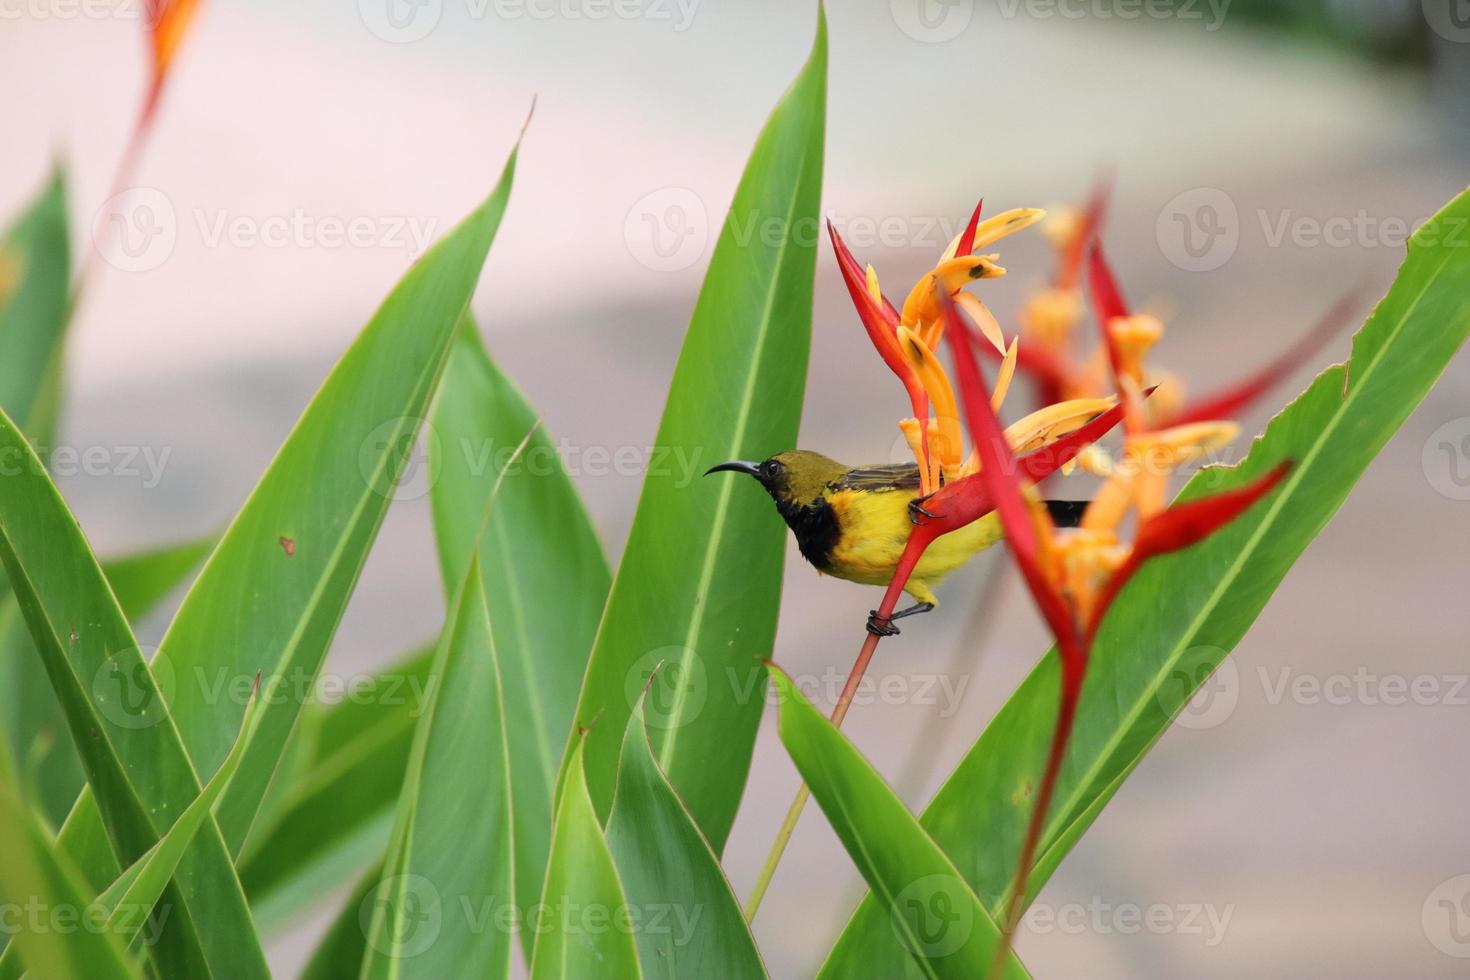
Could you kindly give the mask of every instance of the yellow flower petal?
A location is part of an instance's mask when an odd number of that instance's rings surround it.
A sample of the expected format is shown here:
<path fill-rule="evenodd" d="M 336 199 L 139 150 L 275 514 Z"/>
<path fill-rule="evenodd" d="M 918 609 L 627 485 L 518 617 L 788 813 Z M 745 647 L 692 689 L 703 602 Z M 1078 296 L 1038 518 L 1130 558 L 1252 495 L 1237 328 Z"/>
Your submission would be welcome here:
<path fill-rule="evenodd" d="M 1096 602 L 1100 599 L 1106 583 L 1127 558 L 1130 549 L 1119 544 L 1116 534 L 1112 530 L 1079 528 L 1058 535 L 1056 544 L 1064 593 L 1070 598 L 1079 617 L 1084 623 L 1091 620 Z"/>
<path fill-rule="evenodd" d="M 967 314 L 976 327 L 991 344 L 997 352 L 1003 355 L 1007 353 L 1007 347 L 1000 325 L 992 313 L 979 298 L 968 292 L 960 292 L 954 298 L 957 306 Z M 937 338 L 932 340 L 925 339 L 933 348 L 939 343 Z M 942 335 L 943 322 L 941 318 L 937 334 Z"/>
<path fill-rule="evenodd" d="M 942 308 L 936 293 L 936 283 L 941 283 L 948 294 L 955 296 L 966 285 L 975 280 L 1003 277 L 1007 271 L 996 263 L 997 255 L 971 255 L 943 261 L 919 280 L 910 292 L 903 305 L 902 319 L 904 323 L 914 326 L 942 319 Z"/>
<path fill-rule="evenodd" d="M 1094 442 L 1085 447 L 1073 460 L 1073 464 L 1079 465 L 1086 472 L 1101 477 L 1107 477 L 1112 475 L 1116 468 L 1110 454 L 1102 447 Z M 1064 473 L 1071 472 L 1064 467 Z"/>
<path fill-rule="evenodd" d="M 1167 471 L 1155 467 L 1143 470 L 1135 478 L 1132 485 L 1132 493 L 1139 520 L 1145 520 L 1165 509 L 1168 484 Z"/>
<path fill-rule="evenodd" d="M 962 434 L 954 392 L 943 366 L 933 352 L 914 331 L 901 324 L 897 330 L 900 344 L 929 396 L 931 409 L 937 422 L 937 438 L 931 440 L 931 457 L 936 457 L 943 466 L 958 466 L 962 457 Z"/>
<path fill-rule="evenodd" d="M 1084 303 L 1080 290 L 1047 288 L 1032 294 L 1023 306 L 1020 315 L 1021 325 L 1025 335 L 1050 348 L 1062 348 L 1073 338 L 1084 314 Z"/>
<path fill-rule="evenodd" d="M 1176 426 L 1160 430 L 1141 433 L 1130 438 L 1128 446 L 1129 455 L 1145 459 L 1153 468 L 1172 469 L 1203 456 L 1232 442 L 1239 434 L 1239 424 L 1227 421 L 1206 421 Z"/>
<path fill-rule="evenodd" d="M 1148 352 L 1162 336 L 1163 326 L 1158 318 L 1147 313 L 1124 317 L 1114 317 L 1109 320 L 1107 328 L 1117 350 L 1121 369 L 1136 382 L 1141 384 L 1145 375 L 1144 361 Z"/>
<path fill-rule="evenodd" d="M 1019 338 L 1015 338 L 1006 352 L 998 373 L 991 399 L 992 410 L 998 412 L 1003 403 L 1014 374 L 1016 366 Z"/>
<path fill-rule="evenodd" d="M 1152 370 L 1149 377 L 1149 384 L 1155 387 L 1153 394 L 1148 398 L 1146 406 L 1150 420 L 1155 424 L 1166 423 L 1183 409 L 1185 404 L 1186 386 L 1184 380 L 1177 374 L 1168 371 Z"/>
<path fill-rule="evenodd" d="M 1126 515 L 1132 498 L 1132 485 L 1134 476 L 1133 472 L 1117 472 L 1103 484 L 1085 510 L 1079 526 L 1084 529 L 1092 531 L 1106 530 L 1115 532 Z"/>
<path fill-rule="evenodd" d="M 916 327 L 926 319 L 934 319 L 933 313 L 937 308 L 933 295 L 936 280 L 932 271 L 923 275 L 913 287 L 903 303 L 901 314 L 902 323 Z M 928 317 L 922 316 L 922 311 L 926 309 L 932 311 Z"/>
<path fill-rule="evenodd" d="M 1038 208 L 1017 208 L 1000 213 L 980 223 L 977 227 L 972 251 L 976 251 L 1002 238 L 1019 231 L 1043 219 L 1046 215 L 1046 211 Z"/>
<path fill-rule="evenodd" d="M 1062 250 L 1069 248 L 1076 237 L 1081 232 L 1084 216 L 1083 212 L 1074 206 L 1064 204 L 1059 206 L 1055 205 L 1047 209 L 1047 216 L 1042 225 L 1041 231 L 1048 241 L 1055 249 Z"/>
<path fill-rule="evenodd" d="M 879 282 L 878 276 L 874 267 L 870 263 L 866 268 L 865 272 L 867 289 L 874 303 L 881 307 L 883 303 L 883 298 Z"/>
<path fill-rule="evenodd" d="M 931 420 L 926 420 L 929 424 L 922 429 L 918 419 L 909 418 L 900 420 L 899 426 L 919 466 L 920 472 L 920 495 L 928 495 L 939 488 L 940 464 L 933 445 L 936 433 Z M 926 427 L 930 437 L 930 452 L 926 463 L 924 452 L 923 435 Z"/>
<path fill-rule="evenodd" d="M 1076 399 L 1053 404 L 1030 414 L 1008 427 L 1004 432 L 1015 453 L 1026 452 L 1039 447 L 1074 430 L 1110 408 L 1116 403 L 1116 398 L 1109 397 L 1097 399 Z"/>

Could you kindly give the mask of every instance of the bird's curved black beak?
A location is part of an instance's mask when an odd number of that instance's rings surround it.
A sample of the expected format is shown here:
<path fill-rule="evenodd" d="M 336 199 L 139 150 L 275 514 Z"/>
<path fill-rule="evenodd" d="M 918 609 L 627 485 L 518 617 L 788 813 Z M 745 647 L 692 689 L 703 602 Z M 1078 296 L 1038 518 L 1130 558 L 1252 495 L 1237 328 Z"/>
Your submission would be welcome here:
<path fill-rule="evenodd" d="M 738 472 L 755 477 L 759 477 L 760 471 L 759 464 L 740 460 L 733 460 L 716 465 L 707 470 L 705 475 L 709 475 L 717 472 L 728 471 Z"/>

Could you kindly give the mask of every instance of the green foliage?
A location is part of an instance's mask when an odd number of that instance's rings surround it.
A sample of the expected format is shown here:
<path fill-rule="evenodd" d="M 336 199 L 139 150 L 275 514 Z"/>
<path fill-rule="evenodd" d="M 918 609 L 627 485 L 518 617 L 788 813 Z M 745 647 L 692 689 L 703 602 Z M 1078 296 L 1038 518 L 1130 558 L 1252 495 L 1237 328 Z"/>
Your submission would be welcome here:
<path fill-rule="evenodd" d="M 781 701 L 779 728 L 783 744 L 862 875 L 876 895 L 891 936 L 901 941 L 913 958 L 911 964 L 922 977 L 963 979 L 988 976 L 1001 939 L 999 927 L 944 853 L 884 781 L 849 741 L 807 701 L 783 671 L 772 672 Z M 1012 953 L 1002 977 L 1021 978 L 1029 976 Z"/>
<path fill-rule="evenodd" d="M 443 976 L 454 973 L 487 977 L 507 975 L 513 942 L 511 931 L 494 928 L 494 919 L 482 920 L 484 898 L 505 903 L 512 891 L 511 776 L 500 672 L 477 555 L 472 555 L 452 605 L 430 674 L 437 682 L 419 724 L 399 803 L 389 856 L 375 898 L 362 977 Z"/>
<path fill-rule="evenodd" d="M 199 781 L 152 672 L 76 522 L 19 428 L 0 412 L 0 453 L 17 462 L 0 481 L 0 557 L 79 751 L 97 813 L 119 867 L 128 865 L 142 856 L 200 792 Z M 153 953 L 165 975 L 267 976 L 265 962 L 229 855 L 213 825 L 196 839 L 183 858 L 169 904 L 176 908 Z"/>
<path fill-rule="evenodd" d="M 9 747 L 0 746 L 0 865 L 0 901 L 19 909 L 35 908 L 54 916 L 57 910 L 70 909 L 88 917 L 86 922 L 105 923 L 105 913 L 85 902 L 86 886 L 56 847 L 37 817 L 21 798 L 9 761 Z M 19 928 L 6 958 L 22 959 L 31 966 L 31 975 L 58 980 L 142 980 L 142 970 L 127 952 L 121 934 L 108 928 L 80 928 L 71 933 L 45 924 L 37 928 Z M 8 955 L 18 949 L 20 958 Z"/>
<path fill-rule="evenodd" d="M 268 692 L 273 692 L 239 774 L 221 802 L 217 819 L 233 852 L 240 849 L 315 678 L 397 484 L 507 203 L 515 160 L 513 153 L 492 195 L 410 269 L 329 376 L 198 577 L 164 637 L 158 658 L 182 681 L 169 703 L 197 764 L 207 768 L 222 758 L 239 713 L 220 703 L 214 692 L 264 671 Z"/>
<path fill-rule="evenodd" d="M 59 826 L 82 788 L 85 777 L 63 714 L 13 595 L 0 598 L 0 705 L 0 719 L 11 745 L 17 748 L 17 765 L 23 768 L 23 781 L 49 824 Z M 133 622 L 148 614 L 194 570 L 213 545 L 213 538 L 204 538 L 103 562 L 103 572 L 127 620 Z"/>
<path fill-rule="evenodd" d="M 620 739 L 634 700 L 657 664 L 666 663 L 650 696 L 655 752 L 661 766 L 718 854 L 723 850 L 742 792 L 762 706 L 765 681 L 761 661 L 771 653 L 779 601 L 785 531 L 764 497 L 725 478 L 688 486 L 679 476 L 732 458 L 761 459 L 794 445 L 805 383 L 823 154 L 827 62 L 825 19 L 820 16 L 811 57 L 757 139 L 715 250 L 675 370 L 655 445 L 664 457 L 688 460 L 691 467 L 650 467 L 583 684 L 576 717 L 586 734 L 587 780 L 597 812 L 605 816 L 612 802 Z"/>
<path fill-rule="evenodd" d="M 482 579 L 479 590 L 487 604 L 501 669 L 513 786 L 516 902 L 523 910 L 537 902 L 545 875 L 556 774 L 587 660 L 610 585 L 609 566 L 585 509 L 551 440 L 522 394 L 490 359 L 472 322 L 467 322 L 454 349 L 431 420 L 431 473 L 437 474 L 432 490 L 437 544 L 447 592 L 452 596 L 461 583 L 477 541 Z M 486 515 L 486 500 L 495 486 L 496 504 Z M 523 450 L 513 453 L 530 436 Z"/>
<path fill-rule="evenodd" d="M 616 793 L 605 833 L 633 920 L 640 962 L 646 976 L 747 978 L 765 976 L 765 970 L 737 900 L 711 847 L 657 763 L 646 725 L 646 693 L 631 712 L 624 737 Z"/>
<path fill-rule="evenodd" d="M 574 977 L 590 980 L 638 980 L 642 975 L 632 933 L 626 917 L 629 906 L 589 793 L 584 766 L 584 740 L 577 740 L 569 753 L 555 821 L 541 909 L 546 920 L 535 923 L 535 938 L 531 969 L 531 980 Z"/>
<path fill-rule="evenodd" d="M 381 856 L 388 842 L 393 814 L 411 751 L 415 725 L 436 685 L 429 677 L 435 647 L 417 651 L 373 677 L 370 690 L 380 695 L 366 701 L 347 700 L 328 708 L 316 702 L 307 707 L 294 740 L 305 757 L 268 821 L 261 822 L 239 859 L 239 875 L 259 927 L 264 931 L 289 923 L 333 887 L 355 875 L 367 863 Z"/>
<path fill-rule="evenodd" d="M 0 358 L 0 405 L 33 441 L 45 446 L 54 434 L 64 338 L 68 319 L 71 257 L 67 224 L 67 199 L 64 174 L 57 168 L 45 188 L 0 240 L 0 335 L 4 344 L 4 356 Z"/>

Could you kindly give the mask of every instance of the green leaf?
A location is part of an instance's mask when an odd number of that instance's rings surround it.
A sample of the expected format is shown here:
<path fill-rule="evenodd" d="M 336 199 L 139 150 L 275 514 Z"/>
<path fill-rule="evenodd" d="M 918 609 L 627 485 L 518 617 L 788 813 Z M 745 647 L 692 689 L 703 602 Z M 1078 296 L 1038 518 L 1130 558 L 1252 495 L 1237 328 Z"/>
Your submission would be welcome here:
<path fill-rule="evenodd" d="M 17 765 L 25 769 L 25 782 L 46 820 L 55 827 L 61 823 L 86 780 L 63 714 L 14 598 L 8 595 L 0 601 L 0 717 L 12 746 L 18 747 Z M 133 622 L 145 615 L 185 579 L 212 546 L 214 538 L 206 538 L 103 562 L 103 571 L 126 617 Z"/>
<path fill-rule="evenodd" d="M 374 675 L 367 689 L 371 696 L 345 700 L 329 707 L 314 702 L 303 715 L 301 724 L 315 733 L 305 765 L 286 791 L 269 824 L 259 824 L 240 860 L 239 875 L 262 933 L 292 922 L 333 888 L 357 873 L 367 862 L 382 856 L 388 842 L 393 816 L 412 746 L 415 726 L 437 683 L 429 676 L 435 650 L 431 646 Z"/>
<path fill-rule="evenodd" d="M 478 537 L 483 584 L 504 684 L 514 806 L 515 886 L 517 904 L 524 910 L 538 901 L 549 852 L 553 791 L 562 749 L 573 718 L 577 696 L 610 583 L 610 571 L 596 534 L 550 436 L 537 423 L 536 414 L 517 388 L 491 361 L 472 322 L 459 335 L 431 419 L 431 472 L 438 475 L 431 491 L 438 548 L 447 594 L 457 590 Z M 507 457 L 535 429 L 523 454 L 507 472 Z M 498 480 L 497 499 L 486 520 L 485 500 Z"/>
<path fill-rule="evenodd" d="M 802 776 L 861 874 L 876 894 L 885 917 L 889 935 L 901 941 L 912 957 L 912 965 L 925 977 L 964 980 L 989 976 L 1001 937 L 999 927 L 947 857 L 893 791 L 847 739 L 806 700 L 782 670 L 771 672 L 780 697 L 779 734 Z M 1011 952 L 1003 976 L 1021 978 L 1029 976 Z"/>
<path fill-rule="evenodd" d="M 639 980 L 641 973 L 628 904 L 589 794 L 584 767 L 584 741 L 578 740 L 571 748 L 554 824 L 548 869 L 538 921 L 526 923 L 536 936 L 531 967 L 531 980 Z"/>
<path fill-rule="evenodd" d="M 455 329 L 468 304 L 507 201 L 515 160 L 514 152 L 490 197 L 434 246 L 410 269 L 330 374 L 189 591 L 155 658 L 155 667 L 173 680 L 168 704 L 196 765 L 205 771 L 217 766 L 227 752 L 243 708 L 243 693 L 258 670 L 264 673 L 266 708 L 239 770 L 215 813 L 229 851 L 238 855 L 304 703 L 309 699 L 323 659 L 411 451 L 415 433 L 441 373 Z M 98 826 L 94 804 L 85 794 L 64 825 L 60 839 L 73 852 L 94 850 Z"/>
<path fill-rule="evenodd" d="M 127 952 L 122 935 L 106 926 L 106 912 L 84 898 L 86 886 L 73 871 L 29 806 L 20 797 L 9 762 L 9 746 L 0 746 L 0 902 L 8 909 L 35 909 L 51 918 L 41 920 L 39 928 L 30 928 L 25 915 L 6 927 L 12 938 L 6 957 L 30 964 L 31 975 L 49 980 L 141 980 L 143 974 Z M 63 929 L 61 915 L 67 916 L 70 926 Z"/>
<path fill-rule="evenodd" d="M 32 439 L 43 446 L 51 440 L 56 419 L 60 369 L 69 307 L 70 259 L 65 181 L 58 167 L 44 189 L 0 240 L 0 405 Z"/>
<path fill-rule="evenodd" d="M 1243 485 L 1286 459 L 1295 466 L 1271 497 L 1190 550 L 1150 562 L 1118 597 L 1096 642 L 1070 746 L 1030 883 L 1033 896 L 1196 690 L 1243 636 L 1291 566 L 1340 506 L 1372 459 L 1426 394 L 1470 331 L 1470 197 L 1470 191 L 1457 197 L 1411 238 L 1407 258 L 1392 288 L 1355 338 L 1350 361 L 1327 370 L 1270 424 L 1239 466 L 1207 468 L 1189 482 L 1182 500 Z M 1030 808 L 1028 792 L 1041 772 L 1056 713 L 1058 676 L 1055 653 L 1046 656 L 994 719 L 926 810 L 922 822 L 995 914 L 1003 908 Z M 900 947 L 874 929 L 882 914 L 870 897 L 853 917 L 824 969 L 824 977 L 845 977 L 857 963 L 867 972 L 886 975 L 900 959 Z"/>
<path fill-rule="evenodd" d="M 504 977 L 509 971 L 513 932 L 493 927 L 495 907 L 507 905 L 512 899 L 512 860 L 510 762 L 497 655 L 477 557 L 472 557 L 447 617 L 431 674 L 439 680 L 417 728 L 382 880 L 377 887 L 362 978 L 473 976 Z"/>
<path fill-rule="evenodd" d="M 629 718 L 623 742 L 617 788 L 605 835 L 632 913 L 636 916 L 634 932 L 642 968 L 646 976 L 747 978 L 767 975 L 737 900 L 712 849 L 656 763 L 645 723 L 644 701 L 641 697 Z"/>
<path fill-rule="evenodd" d="M 130 940 L 161 897 L 189 844 L 211 815 L 212 809 L 237 769 L 252 729 L 252 723 L 259 715 L 260 704 L 257 691 L 252 693 L 235 746 L 195 800 L 191 803 L 157 843 L 98 896 L 97 904 L 108 911 L 107 926 Z"/>
<path fill-rule="evenodd" d="M 131 864 L 151 847 L 201 791 L 196 772 L 166 708 L 161 690 L 76 522 L 25 437 L 9 418 L 0 413 L 0 456 L 14 462 L 0 479 L 0 557 L 83 761 L 103 829 L 120 865 Z M 160 973 L 167 976 L 268 976 L 268 971 L 228 853 L 212 821 L 187 850 L 167 902 L 173 910 L 154 951 Z"/>
<path fill-rule="evenodd" d="M 163 836 L 99 895 L 92 906 L 104 913 L 107 929 L 130 941 L 147 919 L 169 882 L 179 862 L 231 778 L 243 755 L 251 719 L 256 717 L 257 700 L 252 697 L 234 747 L 198 796 L 184 811 Z M 0 956 L 0 976 L 17 976 L 23 969 L 18 946 L 11 942 Z"/>
<path fill-rule="evenodd" d="M 576 716 L 586 734 L 587 780 L 599 815 L 610 807 L 622 733 L 634 702 L 657 663 L 667 662 L 649 699 L 656 758 L 718 854 L 722 851 L 742 794 L 763 702 L 765 659 L 773 648 L 786 529 L 758 487 L 721 476 L 702 481 L 696 474 L 713 464 L 736 457 L 760 459 L 795 445 L 808 357 L 823 152 L 827 56 L 825 20 L 820 13 L 811 58 L 774 111 L 756 142 L 715 250 L 679 358 L 631 531 L 583 683 Z"/>

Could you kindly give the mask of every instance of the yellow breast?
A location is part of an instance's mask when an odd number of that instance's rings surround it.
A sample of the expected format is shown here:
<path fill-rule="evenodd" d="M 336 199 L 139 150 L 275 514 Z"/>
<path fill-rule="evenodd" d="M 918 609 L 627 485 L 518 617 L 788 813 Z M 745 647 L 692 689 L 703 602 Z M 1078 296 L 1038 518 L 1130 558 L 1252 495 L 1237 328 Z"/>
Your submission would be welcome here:
<path fill-rule="evenodd" d="M 845 491 L 833 493 L 829 499 L 840 529 L 837 542 L 829 554 L 829 574 L 864 584 L 887 585 L 907 543 L 912 526 L 907 505 L 918 496 L 913 490 Z M 906 590 L 921 601 L 934 602 L 931 586 L 1000 539 L 1001 529 L 996 515 L 992 514 L 965 527 L 936 539 L 925 552 Z"/>

